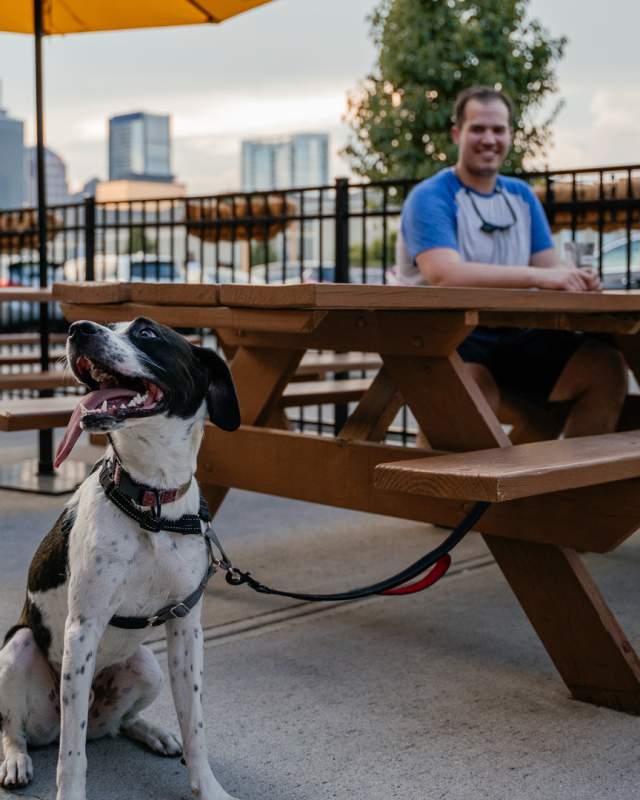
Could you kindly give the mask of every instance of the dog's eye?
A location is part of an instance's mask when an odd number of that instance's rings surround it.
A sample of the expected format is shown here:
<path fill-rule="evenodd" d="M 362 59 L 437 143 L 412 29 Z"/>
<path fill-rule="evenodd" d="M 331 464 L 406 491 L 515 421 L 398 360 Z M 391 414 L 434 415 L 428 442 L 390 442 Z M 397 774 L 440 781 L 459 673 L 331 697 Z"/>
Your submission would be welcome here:
<path fill-rule="evenodd" d="M 145 327 L 138 332 L 138 336 L 148 338 L 157 338 L 157 333 L 153 329 L 149 327 Z"/>

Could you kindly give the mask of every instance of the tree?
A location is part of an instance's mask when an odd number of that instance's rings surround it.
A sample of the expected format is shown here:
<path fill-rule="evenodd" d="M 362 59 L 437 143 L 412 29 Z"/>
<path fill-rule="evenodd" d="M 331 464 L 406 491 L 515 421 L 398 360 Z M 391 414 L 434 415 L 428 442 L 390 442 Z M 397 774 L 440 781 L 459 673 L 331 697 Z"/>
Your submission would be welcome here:
<path fill-rule="evenodd" d="M 373 40 L 379 52 L 374 70 L 348 97 L 346 119 L 353 133 L 344 152 L 356 173 L 374 180 L 389 178 L 423 178 L 456 161 L 450 133 L 453 101 L 459 92 L 472 85 L 489 85 L 504 90 L 515 102 L 514 147 L 505 167 L 506 171 L 519 171 L 524 159 L 541 159 L 551 141 L 551 125 L 562 105 L 558 102 L 543 122 L 535 122 L 542 106 L 558 90 L 554 66 L 562 58 L 567 41 L 566 37 L 552 38 L 539 21 L 527 18 L 528 0 L 382 0 L 369 18 Z"/>

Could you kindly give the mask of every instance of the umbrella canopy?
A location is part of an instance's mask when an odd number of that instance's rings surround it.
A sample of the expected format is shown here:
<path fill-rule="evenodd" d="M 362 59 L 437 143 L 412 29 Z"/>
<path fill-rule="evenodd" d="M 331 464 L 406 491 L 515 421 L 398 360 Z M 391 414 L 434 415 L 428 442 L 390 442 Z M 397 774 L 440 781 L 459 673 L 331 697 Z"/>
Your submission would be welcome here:
<path fill-rule="evenodd" d="M 271 0 L 134 0 L 44 0 L 42 7 L 42 26 L 44 35 L 182 25 L 217 23 L 266 3 Z M 11 0 L 0 5 L 0 31 L 34 34 L 34 13 L 33 0 Z"/>

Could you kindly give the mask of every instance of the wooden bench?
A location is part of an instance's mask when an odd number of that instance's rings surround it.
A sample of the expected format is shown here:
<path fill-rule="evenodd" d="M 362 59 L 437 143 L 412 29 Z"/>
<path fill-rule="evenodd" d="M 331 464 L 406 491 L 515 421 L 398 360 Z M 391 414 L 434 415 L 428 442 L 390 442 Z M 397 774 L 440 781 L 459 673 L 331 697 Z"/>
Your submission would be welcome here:
<path fill-rule="evenodd" d="M 372 383 L 370 378 L 358 379 L 330 380 L 295 382 L 289 384 L 284 391 L 281 406 L 290 407 L 352 402 L 359 400 Z"/>
<path fill-rule="evenodd" d="M 0 347 L 11 346 L 27 346 L 34 347 L 40 345 L 40 337 L 39 333 L 5 333 L 0 335 Z M 67 335 L 64 333 L 49 333 L 49 342 L 52 344 L 65 344 Z"/>
<path fill-rule="evenodd" d="M 56 370 L 47 370 L 49 371 L 0 373 L 0 392 L 20 390 L 51 390 L 78 386 L 77 382 L 73 375 L 68 371 Z"/>
<path fill-rule="evenodd" d="M 17 351 L 6 353 L 0 353 L 0 366 L 35 365 L 40 364 L 40 352 L 35 350 L 28 351 Z M 62 348 L 55 348 L 49 351 L 49 359 L 50 363 L 55 362 L 64 357 L 66 351 Z"/>
<path fill-rule="evenodd" d="M 377 354 L 352 352 L 348 353 L 329 353 L 306 354 L 302 359 L 296 372 L 296 376 L 303 376 L 309 380 L 311 376 L 323 378 L 330 372 L 345 372 L 355 370 L 378 370 L 381 366 L 381 359 Z"/>
<path fill-rule="evenodd" d="M 73 411 L 79 401 L 79 396 L 68 396 L 68 397 L 34 398 L 19 400 L 0 401 L 0 432 L 10 432 L 32 430 L 44 430 L 66 426 Z"/>
<path fill-rule="evenodd" d="M 385 490 L 455 500 L 501 503 L 523 498 L 625 480 L 640 477 L 640 435 L 624 432 L 602 435 L 540 442 L 462 453 L 455 453 L 381 464 L 375 468 L 375 487 Z"/>

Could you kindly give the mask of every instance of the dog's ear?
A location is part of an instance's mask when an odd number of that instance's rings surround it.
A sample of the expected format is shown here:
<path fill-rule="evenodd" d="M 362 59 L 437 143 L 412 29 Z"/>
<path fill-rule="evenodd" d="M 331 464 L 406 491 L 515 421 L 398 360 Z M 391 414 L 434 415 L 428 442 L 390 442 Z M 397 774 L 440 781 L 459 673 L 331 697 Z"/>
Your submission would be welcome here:
<path fill-rule="evenodd" d="M 205 367 L 209 374 L 209 384 L 206 399 L 207 408 L 211 421 L 223 430 L 230 431 L 236 430 L 240 424 L 240 410 L 236 391 L 231 373 L 225 361 L 213 350 L 192 345 L 197 358 Z"/>

